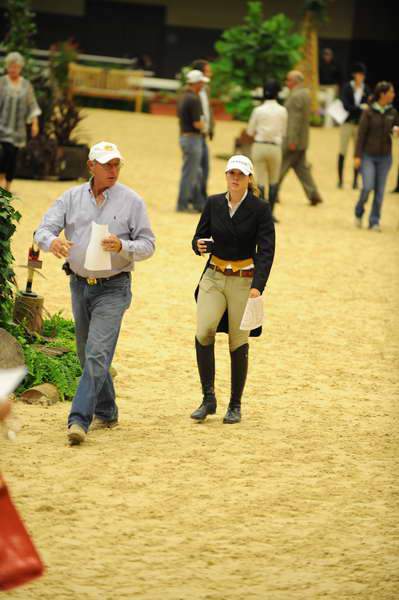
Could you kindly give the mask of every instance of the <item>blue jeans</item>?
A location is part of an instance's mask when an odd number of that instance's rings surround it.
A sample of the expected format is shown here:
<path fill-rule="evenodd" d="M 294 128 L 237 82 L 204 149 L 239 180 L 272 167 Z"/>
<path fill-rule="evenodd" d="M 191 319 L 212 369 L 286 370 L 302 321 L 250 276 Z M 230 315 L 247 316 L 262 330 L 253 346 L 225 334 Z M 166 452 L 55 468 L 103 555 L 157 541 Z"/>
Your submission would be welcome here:
<path fill-rule="evenodd" d="M 183 161 L 180 185 L 177 206 L 177 210 L 182 210 L 187 209 L 190 202 L 198 210 L 202 210 L 205 203 L 205 198 L 201 189 L 202 176 L 201 165 L 203 150 L 203 141 L 201 135 L 194 134 L 192 135 L 182 135 L 180 138 L 180 145 L 183 155 Z"/>
<path fill-rule="evenodd" d="M 375 156 L 364 154 L 361 165 L 361 171 L 363 184 L 359 199 L 355 208 L 355 214 L 357 218 L 361 218 L 365 211 L 365 205 L 368 199 L 370 192 L 374 191 L 373 203 L 369 217 L 369 226 L 378 225 L 380 220 L 382 205 L 387 177 L 392 164 L 392 159 L 391 155 Z"/>
<path fill-rule="evenodd" d="M 116 347 L 123 315 L 131 303 L 130 275 L 126 274 L 95 285 L 88 285 L 85 281 L 78 279 L 73 275 L 70 276 L 70 285 L 72 297 L 72 308 L 75 322 L 76 332 L 77 351 L 83 371 L 72 405 L 67 424 L 77 423 L 87 432 L 94 414 L 103 420 L 110 421 L 118 418 L 118 410 L 115 400 L 115 391 L 109 370 Z"/>

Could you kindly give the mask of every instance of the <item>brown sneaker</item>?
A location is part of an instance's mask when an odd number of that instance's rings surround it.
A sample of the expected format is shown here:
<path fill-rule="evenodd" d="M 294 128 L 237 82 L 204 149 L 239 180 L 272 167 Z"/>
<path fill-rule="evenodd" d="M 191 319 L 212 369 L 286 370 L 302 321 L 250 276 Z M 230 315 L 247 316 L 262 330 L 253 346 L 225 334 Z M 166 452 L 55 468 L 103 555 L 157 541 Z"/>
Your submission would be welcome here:
<path fill-rule="evenodd" d="M 84 442 L 86 438 L 86 434 L 87 435 L 85 431 L 80 425 L 76 424 L 72 424 L 68 429 L 68 440 L 71 446 L 72 445 L 78 445 Z"/>
<path fill-rule="evenodd" d="M 103 429 L 111 429 L 117 427 L 119 423 L 117 418 L 110 421 L 104 420 L 100 418 L 95 416 L 90 427 L 90 430 L 93 431 Z"/>

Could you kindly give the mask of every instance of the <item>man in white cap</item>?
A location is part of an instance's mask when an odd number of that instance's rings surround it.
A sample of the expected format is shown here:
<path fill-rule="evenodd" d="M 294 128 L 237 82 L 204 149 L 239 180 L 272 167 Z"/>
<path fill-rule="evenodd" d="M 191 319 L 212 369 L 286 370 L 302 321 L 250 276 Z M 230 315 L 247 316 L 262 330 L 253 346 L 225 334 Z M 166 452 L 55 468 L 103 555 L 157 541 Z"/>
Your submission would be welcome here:
<path fill-rule="evenodd" d="M 206 200 L 202 188 L 201 164 L 203 149 L 203 139 L 202 135 L 205 125 L 202 106 L 199 94 L 203 86 L 209 79 L 199 70 L 193 69 L 187 73 L 187 88 L 179 100 L 178 107 L 178 113 L 180 128 L 180 145 L 183 155 L 183 163 L 177 205 L 177 211 L 184 212 L 189 210 L 189 204 L 193 205 L 194 209 L 201 212 Z"/>
<path fill-rule="evenodd" d="M 134 191 L 117 181 L 123 159 L 116 145 L 109 142 L 100 142 L 92 147 L 89 154 L 88 166 L 92 176 L 89 182 L 76 186 L 62 194 L 45 215 L 35 234 L 36 241 L 43 250 L 52 252 L 57 258 L 64 258 L 68 261 L 63 268 L 70 276 L 73 315 L 75 320 L 77 349 L 83 372 L 72 405 L 68 420 L 68 439 L 71 444 L 79 444 L 83 442 L 94 417 L 92 429 L 112 427 L 118 423 L 118 410 L 115 400 L 115 392 L 109 371 L 119 334 L 122 318 L 131 301 L 131 275 L 135 262 L 151 257 L 155 249 L 155 238 L 151 228 L 144 202 Z M 92 234 L 92 224 L 107 225 L 109 233 L 101 242 L 103 250 L 110 253 L 110 268 L 103 270 L 88 270 L 85 266 L 87 248 Z M 64 240 L 58 237 L 63 229 L 66 235 Z"/>

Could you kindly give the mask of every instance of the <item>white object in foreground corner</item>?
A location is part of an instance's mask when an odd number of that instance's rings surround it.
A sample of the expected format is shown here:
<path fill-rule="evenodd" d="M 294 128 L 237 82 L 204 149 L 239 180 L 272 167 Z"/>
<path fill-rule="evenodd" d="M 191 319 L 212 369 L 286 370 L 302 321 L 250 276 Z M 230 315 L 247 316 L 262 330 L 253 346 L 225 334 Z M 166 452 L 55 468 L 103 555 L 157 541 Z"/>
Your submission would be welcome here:
<path fill-rule="evenodd" d="M 341 100 L 340 99 L 336 99 L 329 105 L 326 112 L 340 125 L 341 125 L 345 122 L 349 115 L 349 114 L 345 109 Z"/>
<path fill-rule="evenodd" d="M 261 326 L 263 322 L 264 318 L 263 297 L 259 296 L 255 298 L 249 298 L 246 305 L 240 326 L 240 329 L 246 331 L 255 329 Z"/>
<path fill-rule="evenodd" d="M 17 388 L 20 383 L 24 378 L 27 372 L 26 366 L 21 366 L 16 368 L 8 369 L 0 369 L 0 403 L 5 402 L 10 394 Z"/>
<path fill-rule="evenodd" d="M 108 224 L 103 225 L 92 222 L 92 227 L 90 240 L 86 252 L 84 268 L 90 271 L 98 271 L 111 270 L 111 257 L 110 252 L 105 251 L 101 245 L 102 240 L 108 236 L 109 236 Z"/>

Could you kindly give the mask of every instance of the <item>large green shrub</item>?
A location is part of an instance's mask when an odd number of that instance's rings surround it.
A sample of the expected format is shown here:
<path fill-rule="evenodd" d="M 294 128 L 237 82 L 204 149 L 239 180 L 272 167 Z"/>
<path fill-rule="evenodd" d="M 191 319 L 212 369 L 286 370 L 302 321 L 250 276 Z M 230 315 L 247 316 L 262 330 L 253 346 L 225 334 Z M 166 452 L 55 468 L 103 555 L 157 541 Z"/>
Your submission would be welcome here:
<path fill-rule="evenodd" d="M 255 89 L 264 85 L 268 79 L 272 78 L 282 82 L 286 74 L 301 59 L 302 36 L 292 32 L 293 24 L 284 14 L 278 14 L 269 19 L 264 19 L 262 2 L 250 1 L 248 5 L 248 11 L 243 24 L 224 31 L 220 40 L 216 42 L 215 47 L 219 57 L 213 64 L 214 75 L 212 83 L 213 94 L 218 96 L 225 100 L 227 109 L 234 117 L 244 120 L 248 119 L 254 104 L 251 93 Z"/>
<path fill-rule="evenodd" d="M 20 213 L 12 206 L 12 194 L 0 187 L 0 327 L 6 328 L 11 321 L 12 308 L 13 302 L 13 284 L 15 275 L 13 269 L 13 256 L 11 250 L 11 238 L 16 229 L 16 225 L 21 217 Z"/>

